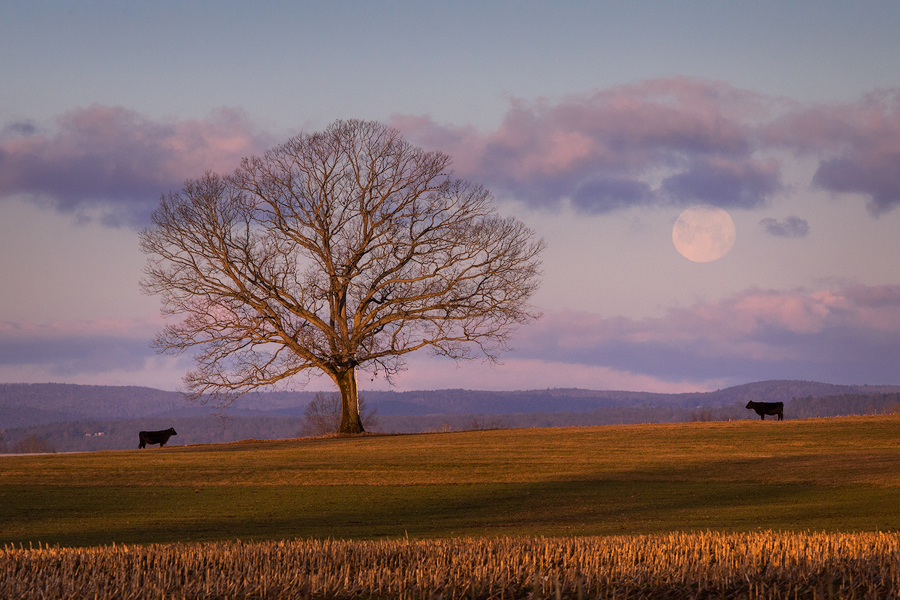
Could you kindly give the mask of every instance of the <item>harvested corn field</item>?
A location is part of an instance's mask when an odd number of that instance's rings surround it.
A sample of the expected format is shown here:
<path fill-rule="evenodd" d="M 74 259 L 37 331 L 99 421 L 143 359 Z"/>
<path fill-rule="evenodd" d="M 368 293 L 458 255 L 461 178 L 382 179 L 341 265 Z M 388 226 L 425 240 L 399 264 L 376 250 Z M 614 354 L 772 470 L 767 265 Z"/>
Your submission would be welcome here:
<path fill-rule="evenodd" d="M 634 536 L 563 538 L 460 538 L 444 540 L 234 542 L 80 548 L 26 548 L 7 546 L 0 551 L 0 597 L 9 598 L 410 598 L 481 599 L 532 598 L 895 598 L 900 596 L 900 533 L 715 533 L 709 532 Z"/>

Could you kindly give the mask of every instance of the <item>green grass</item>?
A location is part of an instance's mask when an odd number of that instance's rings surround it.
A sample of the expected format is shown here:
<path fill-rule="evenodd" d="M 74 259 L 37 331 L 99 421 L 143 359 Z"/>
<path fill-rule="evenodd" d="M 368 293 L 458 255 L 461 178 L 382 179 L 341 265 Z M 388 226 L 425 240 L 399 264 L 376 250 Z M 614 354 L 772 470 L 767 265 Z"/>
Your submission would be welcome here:
<path fill-rule="evenodd" d="M 273 441 L 79 454 L 0 457 L 0 544 L 37 542 L 75 546 L 104 544 L 249 539 L 335 538 L 358 539 L 515 535 L 571 536 L 702 530 L 753 531 L 757 529 L 839 531 L 900 530 L 900 415 L 774 422 L 755 421 L 515 430 Z"/>

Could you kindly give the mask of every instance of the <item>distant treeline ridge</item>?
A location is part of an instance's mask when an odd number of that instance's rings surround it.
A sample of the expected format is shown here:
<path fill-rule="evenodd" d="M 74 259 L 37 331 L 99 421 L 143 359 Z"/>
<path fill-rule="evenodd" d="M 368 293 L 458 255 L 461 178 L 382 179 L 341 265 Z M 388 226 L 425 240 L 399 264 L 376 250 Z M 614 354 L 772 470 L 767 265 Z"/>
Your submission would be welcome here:
<path fill-rule="evenodd" d="M 57 451 L 93 451 L 137 448 L 137 433 L 142 430 L 155 430 L 173 427 L 180 433 L 168 445 L 177 445 L 232 442 L 247 439 L 282 439 L 302 436 L 303 416 L 236 416 L 227 418 L 206 415 L 202 416 L 179 416 L 132 419 L 69 421 L 9 428 L 0 432 L 0 454 L 17 448 L 51 448 Z M 727 406 L 612 406 L 587 412 L 522 412 L 499 415 L 483 413 L 414 415 L 379 415 L 379 431 L 389 433 L 407 433 L 453 431 L 481 429 L 583 426 L 626 424 L 759 419 L 755 412 L 744 409 L 744 404 L 738 403 Z M 842 394 L 833 396 L 793 398 L 785 402 L 785 419 L 795 419 L 858 415 L 886 414 L 900 411 L 900 392 L 867 394 Z"/>

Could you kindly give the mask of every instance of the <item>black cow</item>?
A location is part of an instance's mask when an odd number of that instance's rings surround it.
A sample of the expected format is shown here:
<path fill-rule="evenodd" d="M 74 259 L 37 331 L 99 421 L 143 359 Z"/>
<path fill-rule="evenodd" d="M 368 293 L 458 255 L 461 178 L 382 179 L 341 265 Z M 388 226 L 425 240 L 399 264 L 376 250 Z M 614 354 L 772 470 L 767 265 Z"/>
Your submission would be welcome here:
<path fill-rule="evenodd" d="M 766 415 L 777 415 L 779 420 L 783 420 L 783 409 L 784 405 L 783 402 L 758 402 L 750 401 L 746 406 L 747 409 L 753 409 L 764 421 Z"/>
<path fill-rule="evenodd" d="M 139 449 L 146 447 L 146 444 L 154 445 L 155 444 L 159 444 L 160 448 L 164 446 L 172 435 L 178 435 L 174 428 L 169 428 L 168 430 L 154 431 L 143 431 L 139 432 Z"/>

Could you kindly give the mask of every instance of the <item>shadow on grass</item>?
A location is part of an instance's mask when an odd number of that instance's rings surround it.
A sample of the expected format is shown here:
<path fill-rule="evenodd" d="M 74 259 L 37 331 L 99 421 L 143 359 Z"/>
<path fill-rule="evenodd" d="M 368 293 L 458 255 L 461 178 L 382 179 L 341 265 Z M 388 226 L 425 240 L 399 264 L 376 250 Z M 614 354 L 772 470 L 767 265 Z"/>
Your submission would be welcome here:
<path fill-rule="evenodd" d="M 826 486 L 798 483 L 710 482 L 678 479 L 671 472 L 651 477 L 646 472 L 632 481 L 605 479 L 518 484 L 429 485 L 406 486 L 162 486 L 158 487 L 6 486 L 0 494 L 0 543 L 37 543 L 81 546 L 117 543 L 136 544 L 245 539 L 341 538 L 345 539 L 430 538 L 466 536 L 533 535 L 557 536 L 635 534 L 682 530 L 870 530 L 900 529 L 900 517 L 892 507 L 900 505 L 900 489 L 874 486 Z"/>

